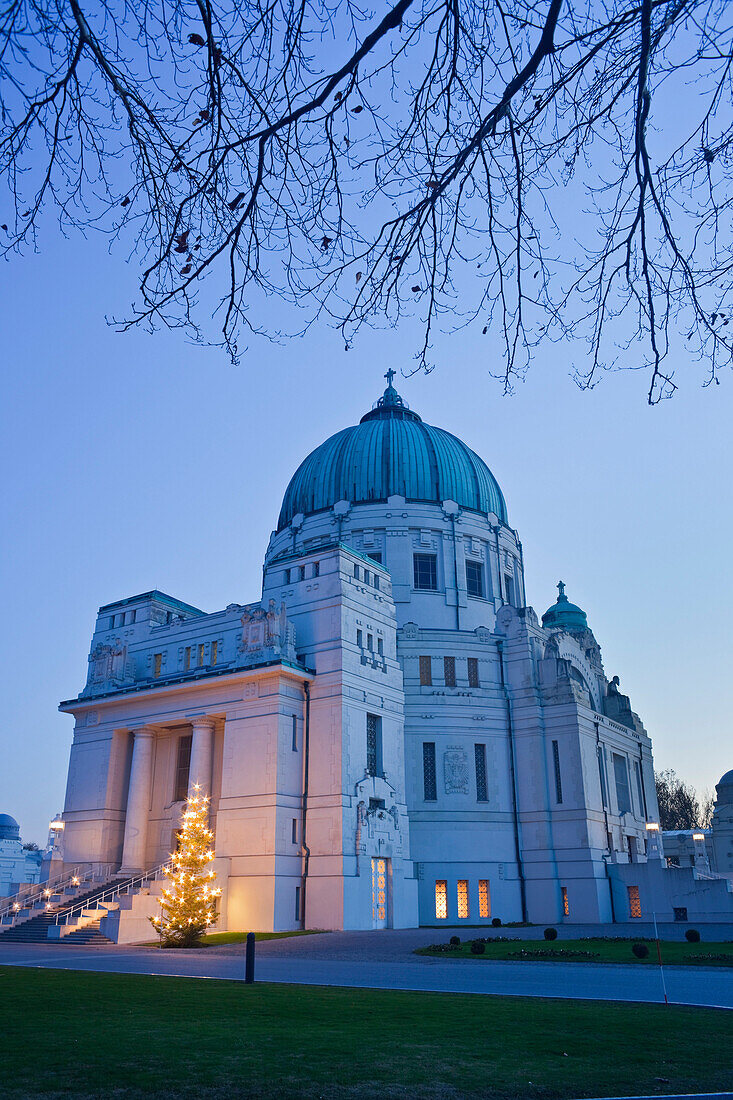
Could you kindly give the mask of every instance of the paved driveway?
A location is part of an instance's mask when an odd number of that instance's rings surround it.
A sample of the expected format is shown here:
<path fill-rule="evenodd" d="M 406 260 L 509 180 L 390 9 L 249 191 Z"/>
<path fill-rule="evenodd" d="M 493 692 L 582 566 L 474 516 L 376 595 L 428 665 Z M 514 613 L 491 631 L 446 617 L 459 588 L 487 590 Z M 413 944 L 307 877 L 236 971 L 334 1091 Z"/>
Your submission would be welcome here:
<path fill-rule="evenodd" d="M 257 946 L 256 978 L 261 981 L 354 987 L 609 1000 L 657 1002 L 664 1000 L 659 968 L 654 967 L 553 963 L 488 962 L 481 960 L 446 960 L 412 955 L 414 948 L 436 939 L 434 930 L 331 933 L 261 942 Z M 150 948 L 0 944 L 0 964 L 99 971 L 232 979 L 244 979 L 244 951 L 241 945 L 190 951 L 162 951 Z M 666 967 L 663 973 L 670 1002 L 733 1008 L 733 973 L 730 969 Z M 451 930 L 440 929 L 442 941 Z"/>

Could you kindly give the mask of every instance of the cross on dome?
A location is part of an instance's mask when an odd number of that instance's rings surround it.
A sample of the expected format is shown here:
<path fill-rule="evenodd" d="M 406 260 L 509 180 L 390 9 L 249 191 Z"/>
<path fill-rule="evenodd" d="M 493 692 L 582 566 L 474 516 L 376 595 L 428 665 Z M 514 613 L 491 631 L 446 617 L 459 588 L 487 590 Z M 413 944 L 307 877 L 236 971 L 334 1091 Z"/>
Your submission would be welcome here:
<path fill-rule="evenodd" d="M 393 380 L 396 375 L 396 373 L 391 367 L 384 375 L 388 382 L 388 386 L 391 386 Z"/>

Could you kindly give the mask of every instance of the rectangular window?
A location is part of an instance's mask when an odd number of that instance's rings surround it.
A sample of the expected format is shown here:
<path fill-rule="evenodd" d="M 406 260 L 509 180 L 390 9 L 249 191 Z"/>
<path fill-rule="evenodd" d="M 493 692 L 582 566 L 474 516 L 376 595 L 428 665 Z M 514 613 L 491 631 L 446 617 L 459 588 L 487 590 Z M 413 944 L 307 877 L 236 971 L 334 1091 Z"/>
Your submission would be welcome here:
<path fill-rule="evenodd" d="M 292 751 L 298 751 L 297 728 L 297 715 L 292 715 L 292 741 L 291 743 Z"/>
<path fill-rule="evenodd" d="M 211 646 L 211 658 L 210 663 L 213 667 L 217 664 L 218 656 L 218 641 L 212 641 Z"/>
<path fill-rule="evenodd" d="M 566 917 L 570 915 L 569 901 L 567 888 L 565 886 L 561 886 L 561 891 L 563 914 Z"/>
<path fill-rule="evenodd" d="M 295 921 L 300 923 L 301 919 L 301 887 L 296 885 L 295 890 Z"/>
<path fill-rule="evenodd" d="M 306 568 L 304 564 L 299 567 L 299 578 L 302 582 L 306 577 Z"/>
<path fill-rule="evenodd" d="M 360 568 L 358 564 L 355 564 L 353 568 L 353 574 L 355 579 L 359 580 L 360 578 Z"/>
<path fill-rule="evenodd" d="M 446 656 L 444 659 L 444 680 L 445 686 L 452 687 L 456 687 L 456 670 L 455 657 L 451 656 Z"/>
<path fill-rule="evenodd" d="M 490 891 L 489 880 L 479 880 L 479 916 L 484 919 L 489 918 L 491 914 L 490 899 Z"/>
<path fill-rule="evenodd" d="M 192 735 L 184 735 L 179 738 L 178 742 L 177 761 L 173 801 L 177 802 L 185 800 L 188 793 L 190 764 L 192 745 Z"/>
<path fill-rule="evenodd" d="M 483 566 L 481 562 L 466 560 L 466 586 L 468 596 L 484 598 L 484 581 Z"/>
<path fill-rule="evenodd" d="M 468 681 L 470 687 L 480 687 L 479 674 L 478 659 L 470 657 L 467 659 Z"/>
<path fill-rule="evenodd" d="M 136 617 L 136 611 L 134 610 L 125 613 L 124 621 L 126 625 L 129 625 L 135 623 Z"/>
<path fill-rule="evenodd" d="M 641 919 L 642 913 L 640 900 L 639 887 L 635 885 L 629 885 L 627 888 L 628 893 L 629 911 L 630 918 L 637 919 Z"/>
<path fill-rule="evenodd" d="M 488 802 L 487 779 L 486 752 L 486 745 L 483 743 L 476 743 L 474 747 L 475 749 L 475 762 L 476 792 L 477 802 Z"/>
<path fill-rule="evenodd" d="M 437 590 L 437 559 L 435 554 L 416 553 L 413 558 L 414 576 L 414 588 L 417 590 Z"/>
<path fill-rule="evenodd" d="M 381 776 L 383 772 L 382 759 L 382 719 L 377 715 L 367 714 L 366 718 L 367 726 L 367 774 L 373 776 Z"/>
<path fill-rule="evenodd" d="M 197 654 L 197 662 L 200 667 L 204 664 L 204 645 L 199 643 Z"/>
<path fill-rule="evenodd" d="M 321 562 L 317 561 L 313 563 L 313 577 L 316 578 L 319 576 L 320 570 L 320 563 Z"/>
<path fill-rule="evenodd" d="M 468 880 L 458 880 L 457 885 L 457 897 L 458 919 L 468 919 L 469 913 Z"/>
<path fill-rule="evenodd" d="M 364 569 L 363 579 L 365 584 L 368 585 L 370 584 L 370 574 L 368 570 Z"/>
<path fill-rule="evenodd" d="M 375 573 L 373 577 L 373 581 L 374 587 L 377 590 L 381 589 L 380 588 L 380 576 Z"/>
<path fill-rule="evenodd" d="M 436 763 L 435 743 L 427 742 L 423 742 L 423 763 L 424 797 L 424 801 L 437 801 Z"/>
<path fill-rule="evenodd" d="M 291 580 L 291 569 L 285 569 L 283 573 L 283 584 L 289 585 Z"/>
<path fill-rule="evenodd" d="M 618 806 L 618 813 L 621 814 L 632 810 L 628 777 L 627 761 L 625 757 L 614 752 L 613 757 L 613 763 L 615 783 Z"/>
<path fill-rule="evenodd" d="M 374 551 L 375 552 L 369 552 L 367 555 L 369 558 L 379 564 L 382 564 L 382 553 Z"/>
<path fill-rule="evenodd" d="M 640 763 L 637 759 L 635 762 L 635 770 L 640 810 L 645 819 L 648 817 L 642 772 Z"/>
<path fill-rule="evenodd" d="M 432 686 L 432 662 L 430 656 L 421 655 L 419 658 L 419 666 L 420 686 Z"/>
<path fill-rule="evenodd" d="M 363 648 L 363 632 L 361 629 L 357 629 L 356 635 L 357 643 L 357 647 Z"/>
<path fill-rule="evenodd" d="M 597 748 L 597 752 L 602 801 L 603 808 L 608 806 L 608 797 L 606 772 L 605 751 L 603 746 L 599 744 Z"/>
<path fill-rule="evenodd" d="M 189 671 L 191 664 L 191 647 L 189 646 L 184 648 L 184 671 Z"/>
<path fill-rule="evenodd" d="M 505 586 L 506 602 L 511 605 L 515 605 L 514 583 L 514 579 L 512 575 L 506 572 L 504 576 Z"/>
<path fill-rule="evenodd" d="M 297 844 L 297 818 L 293 818 L 291 824 L 291 840 L 293 844 Z"/>
<path fill-rule="evenodd" d="M 378 637 L 377 642 L 377 651 L 379 656 L 383 656 L 384 650 L 383 642 L 383 638 Z"/>
<path fill-rule="evenodd" d="M 367 635 L 367 647 L 368 651 L 373 652 L 373 635 L 369 633 Z"/>
<path fill-rule="evenodd" d="M 443 920 L 447 919 L 447 880 L 436 880 L 435 885 L 435 909 L 436 919 Z"/>
<path fill-rule="evenodd" d="M 162 653 L 155 653 L 154 656 L 153 662 L 154 678 L 159 678 L 161 674 L 162 668 Z"/>
<path fill-rule="evenodd" d="M 562 804 L 563 800 L 559 753 L 559 745 L 557 740 L 552 740 L 552 749 L 554 772 L 556 800 L 558 804 Z"/>

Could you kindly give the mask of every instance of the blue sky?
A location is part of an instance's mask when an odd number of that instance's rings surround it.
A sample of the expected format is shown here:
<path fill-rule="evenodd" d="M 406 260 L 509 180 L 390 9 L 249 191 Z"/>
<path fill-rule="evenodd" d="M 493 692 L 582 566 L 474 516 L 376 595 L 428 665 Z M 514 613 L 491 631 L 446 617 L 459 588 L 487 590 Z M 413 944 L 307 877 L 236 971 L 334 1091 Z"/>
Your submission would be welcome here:
<path fill-rule="evenodd" d="M 262 557 L 289 478 L 303 457 L 327 436 L 358 419 L 381 393 L 386 366 L 410 370 L 414 336 L 409 327 L 365 334 L 347 355 L 336 332 L 316 326 L 304 338 L 278 345 L 259 340 L 235 369 L 220 351 L 191 345 L 179 331 L 117 333 L 104 316 L 124 314 L 137 281 L 121 250 L 109 256 L 101 237 L 62 239 L 50 227 L 41 252 L 7 266 L 0 310 L 5 364 L 2 410 L 3 516 L 1 669 L 3 706 L 0 809 L 19 819 L 24 837 L 44 843 L 48 820 L 62 806 L 73 720 L 56 712 L 57 703 L 82 689 L 97 606 L 154 587 L 208 610 L 259 598 Z M 569 374 L 582 349 L 550 345 L 538 352 L 526 382 L 509 398 L 489 376 L 499 349 L 478 328 L 436 338 L 432 375 L 396 379 L 397 388 L 423 418 L 461 437 L 487 461 L 506 495 L 510 521 L 523 539 L 528 599 L 540 615 L 554 600 L 558 578 L 586 612 L 601 646 L 608 675 L 618 674 L 654 741 L 657 767 L 672 767 L 698 787 L 710 787 L 733 763 L 729 717 L 733 703 L 729 637 L 733 606 L 730 572 L 733 391 L 729 374 L 717 388 L 700 389 L 700 367 L 677 361 L 678 396 L 652 409 L 644 403 L 648 379 L 637 371 L 610 375 L 594 392 L 580 393 Z"/>

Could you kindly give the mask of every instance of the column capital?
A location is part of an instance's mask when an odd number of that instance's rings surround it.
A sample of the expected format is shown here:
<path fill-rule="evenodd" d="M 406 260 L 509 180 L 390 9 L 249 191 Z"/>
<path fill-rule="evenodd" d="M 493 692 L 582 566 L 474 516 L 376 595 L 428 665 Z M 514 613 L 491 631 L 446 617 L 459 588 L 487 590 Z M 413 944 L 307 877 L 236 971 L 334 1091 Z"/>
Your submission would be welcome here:
<path fill-rule="evenodd" d="M 134 734 L 135 738 L 151 738 L 157 735 L 160 731 L 160 727 L 149 724 L 145 724 L 135 727 L 127 727 Z"/>
<path fill-rule="evenodd" d="M 217 721 L 214 717 L 202 715 L 188 718 L 193 729 L 199 728 L 213 731 Z"/>

